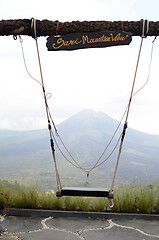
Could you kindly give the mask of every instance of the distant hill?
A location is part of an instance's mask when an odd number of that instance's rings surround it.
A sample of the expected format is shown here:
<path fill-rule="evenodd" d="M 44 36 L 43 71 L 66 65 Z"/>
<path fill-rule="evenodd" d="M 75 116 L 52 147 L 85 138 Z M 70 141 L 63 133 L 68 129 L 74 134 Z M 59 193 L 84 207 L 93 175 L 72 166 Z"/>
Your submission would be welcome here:
<path fill-rule="evenodd" d="M 55 174 L 53 162 L 50 149 L 48 129 L 43 130 L 27 131 L 16 131 L 0 130 L 0 178 L 2 178 L 28 182 L 37 182 L 44 187 L 51 188 L 55 183 Z M 81 112 L 74 115 L 57 126 L 58 132 L 73 156 L 83 167 L 88 167 L 95 163 L 107 145 L 119 123 L 118 121 L 101 112 L 95 112 L 91 110 L 84 110 Z M 128 128 L 126 133 L 118 170 L 116 184 L 118 184 L 133 181 L 138 181 L 150 183 L 159 179 L 158 173 L 159 169 L 159 136 L 144 133 Z M 69 165 L 56 147 L 56 154 L 59 171 L 63 185 L 67 185 L 82 186 L 89 183 L 92 186 L 109 186 L 111 182 L 113 175 L 118 152 L 118 148 L 108 161 L 101 166 L 90 173 L 89 179 L 87 179 L 86 174 L 80 170 Z M 103 161 L 114 147 L 122 131 L 122 125 L 103 159 Z M 58 139 L 57 140 L 62 150 L 64 151 Z M 65 150 L 66 157 L 68 157 L 68 155 Z"/>

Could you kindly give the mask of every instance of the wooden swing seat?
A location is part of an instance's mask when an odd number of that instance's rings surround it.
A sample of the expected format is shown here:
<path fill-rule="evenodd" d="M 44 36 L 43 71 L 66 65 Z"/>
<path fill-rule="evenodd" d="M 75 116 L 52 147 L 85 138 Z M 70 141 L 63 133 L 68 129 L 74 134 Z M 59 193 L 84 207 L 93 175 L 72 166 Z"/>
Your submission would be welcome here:
<path fill-rule="evenodd" d="M 110 191 L 108 189 L 104 188 L 88 188 L 72 187 L 63 187 L 60 192 L 57 192 L 56 195 L 57 197 L 68 196 L 77 196 L 94 197 L 102 197 L 113 198 L 113 191 L 111 194 Z"/>

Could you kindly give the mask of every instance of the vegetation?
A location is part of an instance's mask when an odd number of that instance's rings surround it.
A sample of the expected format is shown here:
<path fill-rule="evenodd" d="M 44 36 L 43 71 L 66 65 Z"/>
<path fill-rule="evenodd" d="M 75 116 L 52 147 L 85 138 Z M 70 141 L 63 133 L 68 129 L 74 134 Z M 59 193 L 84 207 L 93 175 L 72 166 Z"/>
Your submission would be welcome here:
<path fill-rule="evenodd" d="M 37 181 L 43 189 L 51 189 L 53 185 L 56 186 L 56 181 L 55 170 L 49 143 L 49 134 L 47 129 L 42 130 L 26 131 L 20 131 L 0 130 L 0 167 L 1 171 L 0 178 L 12 181 L 15 180 L 22 183 L 29 184 Z M 87 109 L 76 114 L 61 123 L 57 127 L 58 131 L 72 155 L 82 167 L 88 168 L 93 166 L 98 159 L 110 140 L 115 130 L 119 123 L 118 121 L 101 112 L 96 112 Z M 135 181 L 146 182 L 150 183 L 158 179 L 159 159 L 158 153 L 159 145 L 159 136 L 143 133 L 129 128 L 127 131 L 120 162 L 118 170 L 118 176 L 116 180 L 116 185 L 135 180 Z M 63 186 L 66 183 L 68 187 L 72 185 L 72 179 L 75 187 L 77 186 L 84 187 L 86 179 L 86 174 L 68 163 L 63 157 L 55 145 L 56 151 L 57 166 Z M 109 160 L 104 164 L 90 173 L 89 180 L 89 186 L 94 187 L 104 187 L 105 185 L 110 186 L 113 177 L 118 151 L 118 147 Z M 101 161 L 105 159 L 114 147 L 121 132 L 123 127 L 122 125 L 117 134 L 103 157 Z M 71 159 L 60 143 L 59 138 L 57 138 L 59 145 L 69 159 Z"/>
<path fill-rule="evenodd" d="M 3 216 L 6 212 L 7 213 L 8 210 L 6 210 L 10 207 L 11 201 L 9 198 L 8 193 L 0 192 L 0 212 Z"/>
<path fill-rule="evenodd" d="M 108 199 L 103 198 L 71 197 L 63 197 L 59 199 L 56 197 L 55 193 L 49 192 L 45 192 L 41 190 L 36 186 L 32 187 L 27 187 L 16 182 L 15 183 L 11 183 L 7 181 L 0 181 L 0 192 L 4 192 L 8 194 L 10 198 L 10 207 L 20 208 L 41 209 L 61 210 L 70 211 L 79 211 L 102 212 L 107 211 L 107 207 L 109 202 Z M 133 185 L 119 187 L 121 189 L 116 189 L 114 199 L 114 206 L 111 211 L 119 213 L 132 213 L 153 214 L 151 213 L 159 214 L 159 187 L 154 185 L 139 185 L 139 184 L 135 186 Z"/>

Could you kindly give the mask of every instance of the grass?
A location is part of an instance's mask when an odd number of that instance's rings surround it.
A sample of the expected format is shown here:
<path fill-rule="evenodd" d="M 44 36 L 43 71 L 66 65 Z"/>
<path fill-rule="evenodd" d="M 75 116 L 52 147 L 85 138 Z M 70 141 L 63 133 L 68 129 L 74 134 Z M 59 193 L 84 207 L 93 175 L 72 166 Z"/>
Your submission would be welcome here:
<path fill-rule="evenodd" d="M 0 192 L 4 192 L 8 194 L 11 201 L 11 207 L 19 208 L 40 209 L 62 210 L 67 211 L 79 211 L 102 212 L 107 211 L 108 199 L 102 198 L 73 197 L 63 197 L 58 199 L 54 193 L 49 192 L 45 192 L 41 190 L 36 186 L 32 187 L 27 187 L 23 185 L 17 183 L 10 183 L 6 181 L 2 181 L 0 184 Z M 114 201 L 114 206 L 111 211 L 119 213 L 131 213 L 154 214 L 159 214 L 159 189 L 157 186 L 149 185 L 139 185 L 134 186 L 134 185 L 125 186 L 121 187 L 115 190 Z"/>

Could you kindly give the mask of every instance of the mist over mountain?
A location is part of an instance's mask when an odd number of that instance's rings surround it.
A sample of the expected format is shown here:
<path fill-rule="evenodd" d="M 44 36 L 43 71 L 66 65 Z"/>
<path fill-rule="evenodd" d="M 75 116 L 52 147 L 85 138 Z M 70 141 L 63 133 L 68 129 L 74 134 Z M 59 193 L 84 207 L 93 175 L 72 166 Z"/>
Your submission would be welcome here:
<path fill-rule="evenodd" d="M 52 187 L 55 183 L 55 172 L 50 147 L 48 129 L 43 130 L 27 131 L 18 131 L 0 130 L 0 179 L 9 179 L 27 182 L 37 182 L 46 187 Z M 84 167 L 89 167 L 95 164 L 99 158 L 112 137 L 113 134 L 119 124 L 118 121 L 101 112 L 95 112 L 91 110 L 84 110 L 74 115 L 57 126 L 58 133 L 74 158 Z M 151 135 L 128 128 L 125 137 L 117 174 L 116 184 L 135 181 L 150 183 L 159 179 L 158 173 L 159 167 L 159 135 Z M 91 186 L 107 186 L 111 184 L 118 152 L 118 147 L 109 159 L 98 168 L 91 172 L 88 180 L 86 174 L 79 169 L 74 167 L 67 162 L 56 147 L 56 155 L 58 167 L 62 182 L 64 186 L 82 186 L 87 183 Z M 116 144 L 122 131 L 122 124 L 101 161 L 105 160 Z M 56 137 L 58 144 L 68 159 L 71 159 L 67 152 L 62 146 L 58 137 Z"/>

